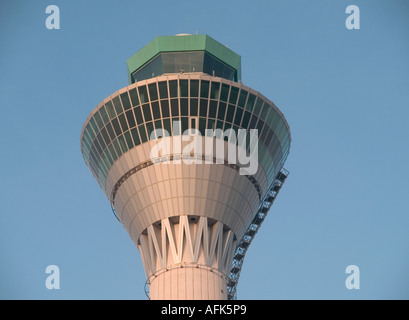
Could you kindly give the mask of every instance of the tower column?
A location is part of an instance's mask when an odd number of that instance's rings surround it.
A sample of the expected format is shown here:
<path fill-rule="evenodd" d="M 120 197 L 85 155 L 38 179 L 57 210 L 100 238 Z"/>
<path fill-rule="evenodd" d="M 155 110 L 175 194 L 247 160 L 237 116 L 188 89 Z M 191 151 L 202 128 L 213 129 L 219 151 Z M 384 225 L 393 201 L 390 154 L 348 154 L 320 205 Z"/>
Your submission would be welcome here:
<path fill-rule="evenodd" d="M 227 300 L 227 286 L 226 277 L 216 270 L 205 266 L 196 264 L 176 266 L 167 270 L 162 270 L 149 278 L 149 299 L 154 300 Z"/>
<path fill-rule="evenodd" d="M 227 226 L 215 220 L 204 217 L 182 215 L 177 217 L 163 219 L 148 227 L 139 237 L 138 245 L 142 258 L 149 286 L 149 298 L 153 300 L 161 299 L 172 300 L 227 300 L 227 276 L 229 272 L 237 242 L 235 235 Z"/>

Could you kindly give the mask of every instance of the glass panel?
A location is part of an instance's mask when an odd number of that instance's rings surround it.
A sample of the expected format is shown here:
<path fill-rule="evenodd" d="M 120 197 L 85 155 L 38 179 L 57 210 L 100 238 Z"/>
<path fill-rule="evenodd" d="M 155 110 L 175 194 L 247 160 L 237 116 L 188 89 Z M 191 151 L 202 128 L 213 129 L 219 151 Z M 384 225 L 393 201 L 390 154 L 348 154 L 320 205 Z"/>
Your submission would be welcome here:
<path fill-rule="evenodd" d="M 235 117 L 234 124 L 238 126 L 241 122 L 241 118 L 243 113 L 243 109 L 238 107 L 236 111 Z"/>
<path fill-rule="evenodd" d="M 166 73 L 176 73 L 176 66 L 175 68 L 176 60 L 175 62 L 176 57 L 175 53 L 162 53 L 161 56 L 162 56 L 163 72 Z"/>
<path fill-rule="evenodd" d="M 268 145 L 268 142 L 266 140 L 267 134 L 269 130 L 269 127 L 268 126 L 264 126 L 262 131 L 259 130 L 260 138 L 261 140 L 266 142 Z M 261 135 L 260 133 L 261 131 Z"/>
<path fill-rule="evenodd" d="M 272 120 L 269 124 L 272 129 L 276 132 L 278 131 L 278 127 L 280 120 L 281 122 L 281 117 L 277 114 L 276 118 L 275 116 L 273 120 L 273 122 Z"/>
<path fill-rule="evenodd" d="M 204 52 L 200 51 L 198 52 L 182 52 L 162 53 L 163 69 L 164 73 L 169 73 L 190 72 L 201 72 L 203 64 L 203 58 Z"/>
<path fill-rule="evenodd" d="M 123 112 L 123 109 L 120 101 L 118 96 L 117 96 L 112 99 L 114 100 L 112 100 L 117 114 L 119 115 L 120 114 Z"/>
<path fill-rule="evenodd" d="M 111 101 L 108 101 L 105 105 L 106 109 L 111 120 L 116 117 L 116 114 Z"/>
<path fill-rule="evenodd" d="M 125 139 L 127 143 L 129 149 L 133 148 L 134 144 L 133 145 L 133 141 L 131 137 L 130 131 L 126 131 L 128 132 L 125 132 L 124 137 L 125 135 Z"/>
<path fill-rule="evenodd" d="M 120 95 L 123 106 L 125 110 L 125 111 L 130 109 L 131 107 L 128 95 L 128 93 L 126 92 Z"/>
<path fill-rule="evenodd" d="M 113 161 L 113 160 L 108 149 L 105 151 L 105 155 L 107 158 L 109 167 L 108 165 L 109 169 L 111 165 L 112 165 Z"/>
<path fill-rule="evenodd" d="M 248 100 L 246 106 L 246 110 L 250 111 L 250 113 L 253 109 L 254 104 L 256 97 L 255 95 L 251 94 L 249 94 Z"/>
<path fill-rule="evenodd" d="M 142 125 L 138 126 L 138 128 L 140 136 L 142 143 L 146 142 L 147 141 L 147 137 L 145 127 L 145 125 Z"/>
<path fill-rule="evenodd" d="M 226 103 L 222 102 L 219 103 L 218 115 L 218 119 L 223 121 L 225 117 L 226 109 Z"/>
<path fill-rule="evenodd" d="M 206 122 L 206 118 L 199 118 L 199 130 L 202 136 L 205 136 Z"/>
<path fill-rule="evenodd" d="M 120 135 L 118 138 L 119 143 L 121 147 L 122 152 L 124 153 L 128 151 L 128 149 L 123 135 Z"/>
<path fill-rule="evenodd" d="M 199 84 L 199 80 L 191 80 L 190 83 L 190 97 L 198 97 Z"/>
<path fill-rule="evenodd" d="M 260 114 L 260 118 L 262 119 L 266 119 L 268 111 L 269 111 L 269 106 L 266 102 L 263 106 L 263 107 Z"/>
<path fill-rule="evenodd" d="M 168 117 L 170 116 L 169 109 L 169 104 L 168 100 L 161 100 L 161 105 L 162 117 Z"/>
<path fill-rule="evenodd" d="M 110 144 L 108 147 L 110 153 L 112 157 L 113 161 L 116 161 L 117 157 L 118 157 L 114 149 L 113 144 Z"/>
<path fill-rule="evenodd" d="M 116 134 L 115 134 L 111 123 L 108 123 L 106 127 L 107 130 L 109 134 L 111 140 L 114 140 L 116 138 Z"/>
<path fill-rule="evenodd" d="M 217 101 L 211 100 L 210 99 L 209 106 L 209 113 L 208 117 L 211 118 L 216 118 L 217 108 Z"/>
<path fill-rule="evenodd" d="M 134 81 L 139 81 L 155 77 L 156 76 L 163 74 L 162 61 L 162 56 L 159 54 L 144 66 L 132 74 Z"/>
<path fill-rule="evenodd" d="M 226 84 L 222 84 L 222 86 L 220 98 L 221 101 L 227 102 L 230 86 Z"/>
<path fill-rule="evenodd" d="M 99 131 L 99 130 L 96 124 L 96 122 L 94 118 L 91 118 L 90 120 L 90 124 L 92 128 L 94 130 L 95 136 Z"/>
<path fill-rule="evenodd" d="M 204 99 L 200 99 L 200 116 L 203 117 L 207 117 L 207 110 L 208 100 Z"/>
<path fill-rule="evenodd" d="M 179 114 L 179 108 L 178 99 L 171 99 L 171 106 L 172 116 L 178 116 Z"/>
<path fill-rule="evenodd" d="M 233 118 L 235 110 L 235 106 L 230 104 L 229 104 L 226 117 L 226 121 L 230 123 L 234 122 L 233 121 Z"/>
<path fill-rule="evenodd" d="M 157 120 L 153 123 L 155 124 L 155 129 L 161 129 L 162 128 L 162 124 L 161 120 Z"/>
<path fill-rule="evenodd" d="M 108 145 L 109 145 L 111 141 L 110 140 L 109 136 L 106 129 L 104 127 L 101 131 L 101 133 L 104 139 L 105 144 Z"/>
<path fill-rule="evenodd" d="M 110 120 L 106 111 L 106 110 L 104 106 L 102 106 L 99 111 L 104 122 L 104 124 L 107 124 Z"/>
<path fill-rule="evenodd" d="M 188 97 L 188 80 L 180 80 L 180 96 L 183 97 Z"/>
<path fill-rule="evenodd" d="M 169 84 L 170 96 L 171 98 L 179 96 L 178 95 L 178 81 L 176 80 L 171 80 L 170 82 L 169 80 Z"/>
<path fill-rule="evenodd" d="M 139 107 L 134 108 L 135 117 L 136 117 L 137 124 L 142 124 L 144 121 L 142 116 L 141 107 L 137 106 Z"/>
<path fill-rule="evenodd" d="M 250 122 L 251 113 L 247 111 L 245 111 L 245 114 L 244 114 L 241 126 L 242 127 L 247 129 L 248 128 L 249 120 Z"/>
<path fill-rule="evenodd" d="M 187 117 L 181 117 L 182 133 L 183 134 L 188 128 L 188 124 L 189 118 Z"/>
<path fill-rule="evenodd" d="M 123 132 L 127 131 L 128 129 L 128 125 L 126 121 L 125 116 L 126 115 L 122 114 L 118 117 L 120 122 L 120 123 L 122 127 Z"/>
<path fill-rule="evenodd" d="M 136 146 L 140 144 L 140 141 L 138 132 L 137 128 L 133 128 L 132 130 L 131 128 L 131 132 L 133 139 L 135 147 Z"/>
<path fill-rule="evenodd" d="M 129 92 L 133 107 L 134 106 L 140 105 L 139 104 L 139 100 L 136 89 L 131 89 Z"/>
<path fill-rule="evenodd" d="M 279 118 L 279 117 L 275 111 L 273 108 L 270 108 L 270 112 L 268 114 L 267 119 L 266 121 L 269 126 L 273 128 L 275 128 L 271 125 L 273 124 L 274 118 L 278 118 Z M 277 115 L 277 117 L 275 116 Z"/>
<path fill-rule="evenodd" d="M 190 115 L 193 116 L 197 116 L 198 112 L 198 99 L 192 98 L 190 100 Z"/>
<path fill-rule="evenodd" d="M 251 119 L 249 129 L 254 129 L 256 128 L 257 120 L 258 122 L 258 117 L 253 114 L 252 118 Z"/>
<path fill-rule="evenodd" d="M 170 134 L 168 135 L 172 135 L 171 124 L 170 119 L 164 119 L 163 122 L 163 126 L 164 128 L 167 132 L 168 133 Z"/>
<path fill-rule="evenodd" d="M 257 124 L 257 127 L 259 134 L 260 135 L 262 131 L 264 123 L 264 121 L 260 119 L 259 120 Z"/>
<path fill-rule="evenodd" d="M 167 83 L 166 81 L 163 81 L 158 83 L 159 88 L 160 98 L 163 99 L 168 98 L 168 94 Z"/>
<path fill-rule="evenodd" d="M 209 81 L 203 80 L 201 82 L 201 97 L 204 98 L 208 98 L 209 92 Z"/>
<path fill-rule="evenodd" d="M 148 85 L 150 98 L 152 102 L 153 101 L 158 100 L 158 96 L 156 83 L 152 83 Z"/>
<path fill-rule="evenodd" d="M 244 108 L 246 102 L 247 96 L 247 91 L 243 90 L 241 90 L 238 105 Z"/>
<path fill-rule="evenodd" d="M 153 102 L 152 103 L 152 111 L 154 119 L 160 119 L 161 117 L 159 105 L 159 102 L 157 101 Z"/>
<path fill-rule="evenodd" d="M 149 104 L 145 104 L 142 106 L 145 122 L 151 121 L 152 119 L 152 117 Z"/>
<path fill-rule="evenodd" d="M 100 145 L 102 150 L 104 150 L 106 146 L 106 145 L 101 134 L 98 134 L 97 139 Z"/>
<path fill-rule="evenodd" d="M 120 147 L 117 139 L 116 138 L 113 142 L 114 147 L 116 152 L 119 158 L 120 155 L 122 155 L 122 151 Z"/>
<path fill-rule="evenodd" d="M 154 132 L 154 127 L 152 122 L 148 122 L 147 124 L 146 122 L 146 126 L 147 132 L 148 140 L 155 140 L 156 138 L 157 137 L 153 134 Z"/>
<path fill-rule="evenodd" d="M 230 104 L 234 104 L 235 105 L 237 101 L 238 93 L 239 89 L 237 87 L 233 87 L 232 85 L 230 92 L 229 102 Z"/>
<path fill-rule="evenodd" d="M 96 121 L 97 125 L 100 131 L 104 126 L 104 124 L 100 115 L 99 112 L 97 112 L 94 114 L 94 118 Z"/>
<path fill-rule="evenodd" d="M 214 130 L 216 125 L 216 121 L 212 119 L 208 119 L 207 124 L 207 129 L 211 129 Z"/>
<path fill-rule="evenodd" d="M 185 98 L 181 98 L 180 101 L 180 105 L 181 111 L 180 109 L 181 115 L 182 116 L 188 116 L 188 99 Z"/>
<path fill-rule="evenodd" d="M 257 100 L 254 110 L 254 112 L 258 117 L 260 113 L 264 102 L 259 96 L 257 99 Z"/>
<path fill-rule="evenodd" d="M 148 102 L 148 97 L 147 90 L 145 85 L 138 87 L 139 92 L 140 102 L 143 103 L 144 103 Z"/>
<path fill-rule="evenodd" d="M 112 120 L 112 124 L 114 128 L 116 135 L 116 136 L 120 136 L 118 135 L 122 134 L 122 131 L 119 124 L 118 119 L 119 118 L 116 118 Z"/>
<path fill-rule="evenodd" d="M 128 121 L 130 129 L 131 128 L 132 128 L 136 126 L 134 115 L 132 111 L 133 110 L 130 110 L 126 112 L 126 117 Z"/>
<path fill-rule="evenodd" d="M 212 82 L 211 87 L 211 93 L 210 98 L 213 99 L 219 99 L 220 83 L 218 82 Z"/>

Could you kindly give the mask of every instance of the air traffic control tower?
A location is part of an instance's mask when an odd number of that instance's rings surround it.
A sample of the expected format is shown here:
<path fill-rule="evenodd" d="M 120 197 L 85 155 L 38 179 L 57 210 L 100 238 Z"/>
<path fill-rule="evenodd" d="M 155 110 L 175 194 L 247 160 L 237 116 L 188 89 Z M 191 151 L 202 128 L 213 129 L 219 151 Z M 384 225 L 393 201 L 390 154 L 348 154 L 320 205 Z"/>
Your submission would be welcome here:
<path fill-rule="evenodd" d="M 103 100 L 88 116 L 81 134 L 81 149 L 85 162 L 109 200 L 116 218 L 121 222 L 140 252 L 147 279 L 146 291 L 150 299 L 235 299 L 237 285 L 246 252 L 288 175 L 283 166 L 289 152 L 291 139 L 289 126 L 280 110 L 264 95 L 242 84 L 241 79 L 241 57 L 225 46 L 206 35 L 158 36 L 127 61 L 129 84 Z M 239 161 L 234 162 L 229 150 L 236 150 L 236 156 L 241 152 L 257 161 L 257 170 L 251 172 Z M 195 142 L 194 148 L 183 137 L 186 131 Z M 250 154 L 252 141 L 257 143 L 257 154 Z M 239 139 L 239 129 L 246 134 L 244 141 Z M 163 148 L 157 153 L 153 152 L 161 142 Z M 256 132 L 257 141 L 252 139 L 249 132 Z M 225 147 L 220 154 L 214 146 Z M 208 132 L 220 132 L 213 135 Z"/>

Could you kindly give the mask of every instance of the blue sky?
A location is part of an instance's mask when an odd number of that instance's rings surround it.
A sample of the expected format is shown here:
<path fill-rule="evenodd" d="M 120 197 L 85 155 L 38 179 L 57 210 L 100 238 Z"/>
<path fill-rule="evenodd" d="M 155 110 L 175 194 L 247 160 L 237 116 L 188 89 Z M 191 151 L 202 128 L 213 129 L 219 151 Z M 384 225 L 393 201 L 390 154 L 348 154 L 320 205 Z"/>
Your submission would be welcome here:
<path fill-rule="evenodd" d="M 0 2 L 0 105 L 1 115 L 0 200 L 0 299 L 146 299 L 144 291 L 145 278 L 139 252 L 112 213 L 109 203 L 81 158 L 79 137 L 86 117 L 101 100 L 127 84 L 126 59 L 157 36 L 196 32 L 209 35 L 242 56 L 242 81 L 271 99 L 284 113 L 292 131 L 291 151 L 285 166 L 290 172 L 290 176 L 247 254 L 238 288 L 238 299 L 409 299 L 409 142 L 409 3 L 405 0 L 374 0 L 184 1 L 117 1 L 8 0 Z M 46 7 L 51 4 L 60 6 L 61 30 L 49 30 L 45 27 Z M 347 290 L 345 268 L 352 263 L 360 268 L 360 290 Z M 347 30 L 345 8 L 351 4 L 359 6 L 361 29 Z M 46 290 L 47 265 L 59 265 L 61 290 Z"/>

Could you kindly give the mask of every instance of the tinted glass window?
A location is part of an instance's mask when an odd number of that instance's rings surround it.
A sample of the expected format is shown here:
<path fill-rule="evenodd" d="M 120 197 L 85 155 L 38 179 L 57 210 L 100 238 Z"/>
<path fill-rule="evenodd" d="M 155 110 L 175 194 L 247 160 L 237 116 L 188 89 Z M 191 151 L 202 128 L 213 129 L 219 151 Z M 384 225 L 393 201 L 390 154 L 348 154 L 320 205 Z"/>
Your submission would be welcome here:
<path fill-rule="evenodd" d="M 130 110 L 126 112 L 126 115 L 129 125 L 131 128 L 136 126 L 136 125 L 134 117 L 132 110 Z"/>
<path fill-rule="evenodd" d="M 191 80 L 190 83 L 190 96 L 193 97 L 198 97 L 199 84 L 199 80 Z"/>
<path fill-rule="evenodd" d="M 159 102 L 157 101 L 153 102 L 152 103 L 152 111 L 154 119 L 160 119 L 161 117 L 159 105 Z"/>
<path fill-rule="evenodd" d="M 177 97 L 178 95 L 178 81 L 176 80 L 172 80 L 170 81 L 169 82 L 169 87 L 170 93 L 170 97 Z"/>
<path fill-rule="evenodd" d="M 223 121 L 225 117 L 226 107 L 226 103 L 222 102 L 219 103 L 218 115 L 218 119 Z"/>
<path fill-rule="evenodd" d="M 158 83 L 160 96 L 161 99 L 168 98 L 168 95 L 167 82 L 165 81 Z"/>
<path fill-rule="evenodd" d="M 139 104 L 139 100 L 136 89 L 131 89 L 129 92 L 131 98 L 132 104 L 133 106 L 137 106 Z"/>
<path fill-rule="evenodd" d="M 212 118 L 216 118 L 217 106 L 217 101 L 210 100 L 209 105 L 209 117 Z"/>
<path fill-rule="evenodd" d="M 207 110 L 208 100 L 204 99 L 200 99 L 200 116 L 203 117 L 207 117 Z"/>
<path fill-rule="evenodd" d="M 123 112 L 122 106 L 118 96 L 117 96 L 113 98 L 113 101 L 112 99 L 116 112 L 118 115 Z"/>
<path fill-rule="evenodd" d="M 142 124 L 144 122 L 143 119 L 141 109 L 141 107 L 138 107 L 134 108 L 135 115 L 137 123 L 138 124 Z"/>
<path fill-rule="evenodd" d="M 126 92 L 120 95 L 123 106 L 125 110 L 125 111 L 130 109 L 131 108 L 130 101 L 128 95 L 128 93 Z"/>
<path fill-rule="evenodd" d="M 141 86 L 138 88 L 140 100 L 141 103 L 145 103 L 148 102 L 148 98 L 146 86 Z"/>
<path fill-rule="evenodd" d="M 208 98 L 209 92 L 209 81 L 202 80 L 201 83 L 201 92 L 200 96 L 203 98 Z"/>
<path fill-rule="evenodd" d="M 156 83 L 152 83 L 148 85 L 150 98 L 152 102 L 153 101 L 158 100 L 158 96 Z"/>
<path fill-rule="evenodd" d="M 149 104 L 144 104 L 142 107 L 143 112 L 145 120 L 145 122 L 153 120 L 152 119 L 152 117 Z"/>
<path fill-rule="evenodd" d="M 181 116 L 188 116 L 188 99 L 184 98 L 181 98 L 180 101 L 180 108 Z"/>
<path fill-rule="evenodd" d="M 169 109 L 169 104 L 168 100 L 161 100 L 161 104 L 162 116 L 164 117 L 168 117 L 170 116 Z"/>
<path fill-rule="evenodd" d="M 235 105 L 237 101 L 238 93 L 239 89 L 236 87 L 231 87 L 230 94 L 229 102 L 230 104 L 234 104 Z"/>
<path fill-rule="evenodd" d="M 180 96 L 183 97 L 188 97 L 188 80 L 180 80 Z"/>
<path fill-rule="evenodd" d="M 171 103 L 172 117 L 174 116 L 178 116 L 179 114 L 179 110 L 178 99 L 171 99 Z"/>
<path fill-rule="evenodd" d="M 231 87 L 225 84 L 222 84 L 222 86 L 220 98 L 221 101 L 227 102 L 228 95 L 229 93 L 229 88 Z"/>
<path fill-rule="evenodd" d="M 198 99 L 192 99 L 191 97 L 190 102 L 190 115 L 193 116 L 197 116 L 198 112 Z"/>

